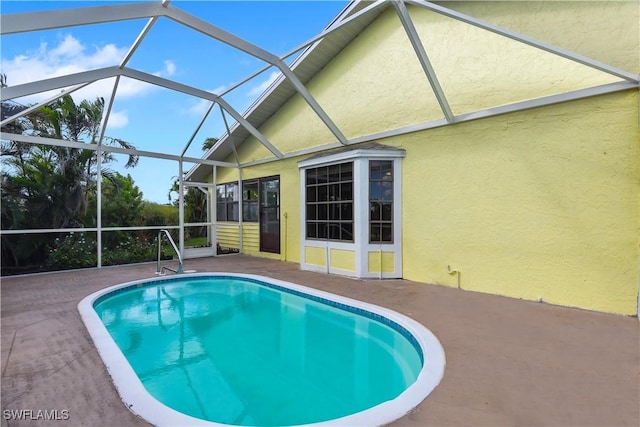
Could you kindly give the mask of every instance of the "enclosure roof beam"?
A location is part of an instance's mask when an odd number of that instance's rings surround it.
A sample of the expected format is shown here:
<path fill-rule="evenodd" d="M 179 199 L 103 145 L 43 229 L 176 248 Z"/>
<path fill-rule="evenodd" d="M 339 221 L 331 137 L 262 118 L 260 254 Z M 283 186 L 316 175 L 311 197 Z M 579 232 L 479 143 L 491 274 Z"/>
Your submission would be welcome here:
<path fill-rule="evenodd" d="M 389 3 L 389 0 L 377 0 L 361 10 L 346 18 L 333 23 L 324 30 L 311 38 L 280 56 L 280 59 L 285 59 L 299 51 L 311 45 L 320 40 L 344 26 L 345 26 L 369 12 Z"/>
<path fill-rule="evenodd" d="M 240 165 L 240 162 L 235 145 L 234 144 L 231 136 L 229 138 L 229 144 L 231 144 L 233 152 L 235 156 L 238 167 L 239 169 Z M 223 109 L 221 107 L 221 115 L 226 129 L 227 135 L 232 135 L 231 134 L 228 123 Z M 213 152 L 218 149 L 221 145 L 216 144 L 212 151 Z"/>
<path fill-rule="evenodd" d="M 284 62 L 285 61 L 278 60 L 278 66 L 283 74 L 290 82 L 315 113 L 325 125 L 333 134 L 337 138 L 340 143 L 345 144 L 347 143 L 347 139 L 328 115 L 317 102 L 310 93 L 306 87 L 298 78 L 295 74 Z"/>
<path fill-rule="evenodd" d="M 628 81 L 638 83 L 640 80 L 640 76 L 631 73 L 601 62 L 533 38 L 501 27 L 488 22 L 453 10 L 433 3 L 425 0 L 405 0 L 406 2 L 432 11 L 457 20 L 492 32 L 526 44 L 590 67 L 618 77 Z"/>
<path fill-rule="evenodd" d="M 25 142 L 34 144 L 38 144 L 96 151 L 100 148 L 104 152 L 111 152 L 121 154 L 141 156 L 168 160 L 183 161 L 194 163 L 233 168 L 237 168 L 237 164 L 228 162 L 211 160 L 201 158 L 185 157 L 163 153 L 134 149 L 129 149 L 121 147 L 106 145 L 99 146 L 94 144 L 50 138 L 41 137 L 29 135 L 16 134 L 5 132 L 0 132 L 0 139 Z"/>
<path fill-rule="evenodd" d="M 184 148 L 180 156 L 184 156 L 195 138 L 195 137 L 200 130 L 206 120 L 214 107 L 216 105 L 215 102 L 211 102 L 207 110 L 203 116 L 201 120 L 189 139 Z"/>
<path fill-rule="evenodd" d="M 12 116 L 8 117 L 0 122 L 0 127 L 4 126 L 9 123 L 17 119 L 33 112 L 51 103 L 64 96 L 69 95 L 74 92 L 92 83 L 88 82 L 76 86 L 68 90 L 64 91 L 64 90 L 45 100 L 31 106 Z"/>
<path fill-rule="evenodd" d="M 607 94 L 630 90 L 638 90 L 640 85 L 632 82 L 621 81 L 559 94 L 551 95 L 535 99 L 518 102 L 502 106 L 485 109 L 456 116 L 456 123 L 471 121 L 546 106 Z M 415 124 L 355 138 L 348 141 L 348 145 L 374 141 L 392 137 L 451 125 L 444 118 Z M 284 158 L 289 158 L 312 154 L 335 148 L 342 147 L 338 142 L 323 145 L 287 153 Z M 241 164 L 242 168 L 280 160 L 275 158 L 266 158 Z"/>
<path fill-rule="evenodd" d="M 223 108 L 240 124 L 244 127 L 270 151 L 277 157 L 281 157 L 284 155 L 263 135 L 229 104 L 222 98 L 215 94 L 170 80 L 150 74 L 127 68 L 120 70 L 122 75 L 152 84 L 200 98 L 209 100 L 217 103 Z"/>
<path fill-rule="evenodd" d="M 84 83 L 91 83 L 103 79 L 114 77 L 120 74 L 120 70 L 118 66 L 109 67 L 60 76 L 3 88 L 0 94 L 1 101 L 4 101 L 38 93 L 46 92 L 52 90 L 76 85 Z"/>
<path fill-rule="evenodd" d="M 105 6 L 76 8 L 59 10 L 12 14 L 4 14 L 0 16 L 0 34 L 5 35 L 26 32 L 85 25 L 146 18 L 165 15 L 168 11 L 160 2 L 140 2 L 136 3 Z"/>
<path fill-rule="evenodd" d="M 115 66 L 72 74 L 4 88 L 1 94 L 2 101 L 55 89 L 117 76 L 121 75 L 203 99 L 218 103 L 267 148 L 277 157 L 282 157 L 282 153 L 272 144 L 252 125 L 238 112 L 222 98 L 212 93 L 157 76 L 128 68 Z"/>
<path fill-rule="evenodd" d="M 141 31 L 134 42 L 129 49 L 125 56 L 120 63 L 119 66 L 121 68 L 125 67 L 128 62 L 140 45 L 158 19 L 158 17 L 151 17 Z"/>
<path fill-rule="evenodd" d="M 216 39 L 226 44 L 273 65 L 277 65 L 278 57 L 271 53 L 247 41 L 224 30 L 212 24 L 178 9 L 171 7 L 165 7 L 165 16 L 179 23 L 199 32 Z"/>
<path fill-rule="evenodd" d="M 452 123 L 456 120 L 448 102 L 432 65 L 427 55 L 426 51 L 422 42 L 405 5 L 403 1 L 394 1 L 392 3 L 412 45 L 427 78 L 446 119 L 448 123 Z"/>
<path fill-rule="evenodd" d="M 304 85 L 300 81 L 297 77 L 279 57 L 245 40 L 215 26 L 203 20 L 178 9 L 172 8 L 167 8 L 167 17 L 195 30 L 205 34 L 268 63 L 277 66 L 320 119 L 341 142 L 346 143 L 346 138 L 312 96 Z M 225 107 L 232 115 L 234 114 Z"/>

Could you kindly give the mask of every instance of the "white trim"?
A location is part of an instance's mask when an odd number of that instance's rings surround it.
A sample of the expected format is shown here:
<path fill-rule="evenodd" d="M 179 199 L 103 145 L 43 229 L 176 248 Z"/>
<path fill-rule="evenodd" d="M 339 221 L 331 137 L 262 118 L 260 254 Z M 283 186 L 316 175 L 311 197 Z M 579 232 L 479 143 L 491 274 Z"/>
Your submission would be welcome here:
<path fill-rule="evenodd" d="M 446 362 L 444 350 L 434 334 L 424 326 L 407 316 L 386 308 L 292 283 L 257 275 L 229 273 L 194 273 L 181 275 L 185 278 L 213 276 L 230 276 L 254 279 L 363 310 L 379 315 L 402 326 L 414 337 L 423 354 L 423 366 L 415 382 L 396 398 L 382 403 L 364 411 L 336 419 L 307 425 L 353 426 L 358 425 L 380 425 L 387 424 L 403 416 L 423 401 L 435 388 L 443 378 Z M 94 309 L 94 304 L 100 297 L 121 288 L 155 282 L 161 282 L 168 279 L 145 279 L 112 286 L 93 293 L 82 300 L 78 305 L 78 310 L 89 333 L 121 398 L 130 411 L 152 424 L 159 426 L 185 425 L 196 426 L 226 426 L 226 425 L 203 420 L 179 412 L 163 404 L 150 395 L 146 389 Z"/>
<path fill-rule="evenodd" d="M 354 149 L 312 158 L 299 161 L 297 166 L 300 168 L 305 168 L 321 166 L 344 162 L 355 159 L 366 158 L 387 158 L 392 159 L 406 156 L 406 150 L 391 148 L 387 150 L 365 149 Z"/>
<path fill-rule="evenodd" d="M 310 247 L 324 248 L 327 247 L 327 243 L 330 243 L 329 247 L 332 249 L 345 250 L 354 250 L 354 242 L 338 241 L 329 240 L 311 239 L 306 239 L 305 246 Z"/>
<path fill-rule="evenodd" d="M 300 204 L 299 216 L 300 218 L 299 224 L 300 230 L 300 268 L 304 270 L 307 265 L 306 262 L 305 244 L 306 228 L 306 187 L 305 170 L 301 168 L 299 171 L 299 175 Z"/>
<path fill-rule="evenodd" d="M 359 277 L 363 277 L 368 269 L 368 256 L 365 249 L 368 242 L 369 227 L 368 223 L 369 219 L 369 212 L 368 193 L 369 181 L 368 168 L 366 159 L 361 158 L 354 161 L 354 236 L 356 244 L 356 271 Z M 357 181 L 360 185 L 355 185 Z"/>
<path fill-rule="evenodd" d="M 404 221 L 402 214 L 403 199 L 402 170 L 402 163 L 401 159 L 394 159 L 394 208 L 393 213 L 394 241 L 394 245 L 396 245 L 395 254 L 395 272 L 397 278 L 403 278 L 403 229 L 402 225 Z"/>

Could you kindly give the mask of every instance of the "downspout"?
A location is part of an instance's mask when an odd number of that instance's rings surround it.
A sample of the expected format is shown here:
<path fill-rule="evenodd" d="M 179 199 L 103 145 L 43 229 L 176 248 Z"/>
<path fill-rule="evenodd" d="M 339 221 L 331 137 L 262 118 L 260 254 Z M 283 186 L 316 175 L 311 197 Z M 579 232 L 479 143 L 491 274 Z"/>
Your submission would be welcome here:
<path fill-rule="evenodd" d="M 287 233 L 288 223 L 287 225 L 288 219 L 288 213 L 284 212 L 283 216 L 284 220 L 284 245 L 283 251 L 284 261 L 287 261 Z"/>

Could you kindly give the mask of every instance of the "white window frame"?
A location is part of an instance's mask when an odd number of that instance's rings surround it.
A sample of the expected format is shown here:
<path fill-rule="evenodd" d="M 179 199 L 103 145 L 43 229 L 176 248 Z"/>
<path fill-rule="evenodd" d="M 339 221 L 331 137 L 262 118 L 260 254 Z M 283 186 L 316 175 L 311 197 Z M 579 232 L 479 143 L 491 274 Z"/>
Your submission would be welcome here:
<path fill-rule="evenodd" d="M 402 278 L 402 217 L 401 213 L 402 203 L 402 159 L 406 154 L 403 149 L 388 149 L 356 149 L 308 159 L 298 162 L 300 173 L 300 269 L 362 278 Z M 306 238 L 306 170 L 313 168 L 338 164 L 353 161 L 353 200 L 354 238 L 353 242 L 311 239 Z M 394 195 L 393 204 L 393 242 L 369 243 L 369 160 L 386 160 L 393 161 L 393 191 Z M 384 252 L 394 252 L 394 270 L 389 272 L 369 272 L 369 252 L 379 253 Z M 355 271 L 342 270 L 331 266 L 331 249 L 355 251 Z M 325 249 L 325 267 L 306 263 L 306 247 L 315 247 Z"/>

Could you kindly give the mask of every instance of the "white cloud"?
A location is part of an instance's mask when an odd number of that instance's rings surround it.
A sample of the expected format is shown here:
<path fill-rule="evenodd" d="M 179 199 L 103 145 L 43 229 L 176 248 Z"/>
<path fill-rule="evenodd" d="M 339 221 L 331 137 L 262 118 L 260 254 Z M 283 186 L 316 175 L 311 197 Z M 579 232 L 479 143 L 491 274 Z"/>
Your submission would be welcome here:
<path fill-rule="evenodd" d="M 187 113 L 191 115 L 200 116 L 200 117 L 204 115 L 211 104 L 211 101 L 205 99 L 201 99 L 198 101 L 187 110 Z"/>
<path fill-rule="evenodd" d="M 0 68 L 7 76 L 8 84 L 12 86 L 99 68 L 118 65 L 126 55 L 129 47 L 119 47 L 113 44 L 108 44 L 100 46 L 95 45 L 89 48 L 71 34 L 66 34 L 58 39 L 55 45 L 51 46 L 47 43 L 43 43 L 36 49 L 27 51 L 12 58 L 2 58 Z M 112 78 L 91 84 L 75 93 L 74 98 L 91 99 L 98 97 L 104 97 L 108 101 L 113 89 L 114 79 Z M 122 78 L 118 87 L 117 99 L 127 98 L 151 90 L 154 86 L 137 80 Z M 17 100 L 26 104 L 37 103 L 54 95 L 60 89 L 56 89 L 49 92 L 31 95 Z M 165 60 L 162 70 L 153 74 L 166 77 L 176 74 L 176 64 L 170 60 Z"/>
<path fill-rule="evenodd" d="M 165 60 L 163 64 L 164 66 L 162 70 L 153 73 L 153 75 L 160 77 L 166 78 L 174 75 L 176 70 L 176 66 L 174 62 L 170 60 Z"/>
<path fill-rule="evenodd" d="M 165 70 L 164 70 L 167 76 L 172 76 L 174 75 L 176 70 L 176 66 L 174 62 L 169 60 L 165 60 L 164 62 L 165 68 Z"/>
<path fill-rule="evenodd" d="M 79 41 L 69 34 L 58 44 L 58 45 L 48 53 L 48 56 L 54 60 L 67 57 L 69 58 L 73 58 L 81 54 L 84 48 Z M 46 44 L 41 44 L 41 50 L 46 53 Z"/>
<path fill-rule="evenodd" d="M 278 71 L 273 71 L 266 80 L 249 90 L 248 95 L 249 97 L 257 96 L 263 93 L 277 78 L 281 73 Z"/>
<path fill-rule="evenodd" d="M 216 95 L 220 95 L 222 93 L 226 90 L 227 90 L 227 86 L 223 85 L 211 90 L 208 91 Z"/>
<path fill-rule="evenodd" d="M 187 110 L 188 114 L 197 116 L 201 117 L 204 115 L 211 104 L 211 100 L 201 99 L 198 101 Z M 212 90 L 208 90 L 208 92 L 218 95 L 223 92 L 226 88 L 226 86 L 220 86 Z"/>
<path fill-rule="evenodd" d="M 120 111 L 116 112 L 112 111 L 110 115 L 108 124 L 107 129 L 116 129 L 125 127 L 129 122 L 128 116 L 127 115 L 127 111 Z"/>

